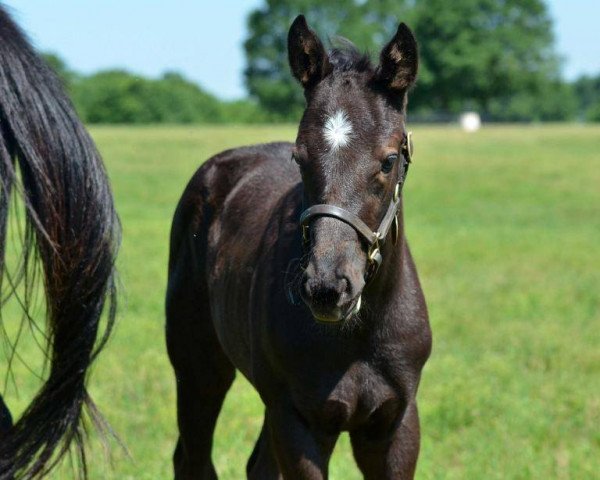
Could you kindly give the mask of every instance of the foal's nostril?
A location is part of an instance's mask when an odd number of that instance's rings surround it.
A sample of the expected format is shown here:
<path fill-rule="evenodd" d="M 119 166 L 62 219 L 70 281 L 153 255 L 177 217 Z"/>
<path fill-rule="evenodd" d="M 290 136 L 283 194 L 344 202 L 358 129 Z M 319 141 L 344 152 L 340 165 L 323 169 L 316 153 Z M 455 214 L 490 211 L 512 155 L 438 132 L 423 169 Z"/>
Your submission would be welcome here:
<path fill-rule="evenodd" d="M 345 276 L 340 279 L 340 298 L 337 304 L 340 306 L 347 301 L 353 298 L 354 294 L 354 290 L 353 285 L 351 281 L 348 277 Z"/>
<path fill-rule="evenodd" d="M 338 291 L 340 295 L 341 295 L 348 292 L 349 288 L 349 283 L 347 279 L 348 278 L 343 277 L 339 280 L 338 285 Z"/>
<path fill-rule="evenodd" d="M 333 279 L 329 282 L 319 279 L 313 278 L 305 274 L 303 280 L 303 292 L 305 300 L 317 307 L 332 308 L 338 306 L 345 301 L 345 297 L 347 297 L 350 289 L 349 281 L 345 278 Z"/>
<path fill-rule="evenodd" d="M 328 286 L 323 286 L 313 291 L 312 300 L 314 304 L 323 307 L 330 307 L 337 305 L 340 294 L 339 290 L 336 286 L 326 285 Z"/>

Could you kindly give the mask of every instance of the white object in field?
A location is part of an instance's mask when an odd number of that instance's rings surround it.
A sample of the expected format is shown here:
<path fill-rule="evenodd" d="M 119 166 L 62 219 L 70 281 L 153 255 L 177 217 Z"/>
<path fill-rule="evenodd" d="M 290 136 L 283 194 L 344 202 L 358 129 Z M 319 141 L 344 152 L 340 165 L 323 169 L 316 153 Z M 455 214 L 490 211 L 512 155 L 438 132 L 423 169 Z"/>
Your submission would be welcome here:
<path fill-rule="evenodd" d="M 474 132 L 480 129 L 481 125 L 481 120 L 480 115 L 476 112 L 464 112 L 460 117 L 460 124 L 463 130 L 470 132 Z"/>

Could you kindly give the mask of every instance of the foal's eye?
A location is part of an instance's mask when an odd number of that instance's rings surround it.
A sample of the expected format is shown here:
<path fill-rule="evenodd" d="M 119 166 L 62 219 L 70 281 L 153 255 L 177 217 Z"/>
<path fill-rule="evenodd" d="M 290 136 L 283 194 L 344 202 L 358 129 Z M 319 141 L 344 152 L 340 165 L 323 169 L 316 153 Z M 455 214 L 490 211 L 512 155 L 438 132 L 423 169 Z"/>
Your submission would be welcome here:
<path fill-rule="evenodd" d="M 300 165 L 300 161 L 296 153 L 292 153 L 291 160 L 295 162 L 296 164 Z"/>
<path fill-rule="evenodd" d="M 382 172 L 387 174 L 391 171 L 394 165 L 398 158 L 398 154 L 391 154 L 386 158 L 382 164 L 381 169 Z"/>

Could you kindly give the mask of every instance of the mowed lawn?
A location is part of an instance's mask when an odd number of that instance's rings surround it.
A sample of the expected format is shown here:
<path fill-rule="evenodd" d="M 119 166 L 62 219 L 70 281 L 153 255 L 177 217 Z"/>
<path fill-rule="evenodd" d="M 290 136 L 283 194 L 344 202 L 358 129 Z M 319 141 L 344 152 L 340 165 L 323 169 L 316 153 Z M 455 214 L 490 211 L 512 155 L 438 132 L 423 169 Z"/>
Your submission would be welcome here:
<path fill-rule="evenodd" d="M 427 298 L 434 337 L 433 355 L 425 368 L 419 394 L 423 443 L 416 477 L 423 479 L 598 479 L 600 459 L 600 126 L 488 126 L 474 135 L 452 128 L 414 126 L 415 158 L 404 190 L 406 229 Z M 162 479 L 171 478 L 171 455 L 176 439 L 174 379 L 167 358 L 164 339 L 164 300 L 170 220 L 179 197 L 192 172 L 209 156 L 231 146 L 295 138 L 295 127 L 97 127 L 91 130 L 106 161 L 123 227 L 123 241 L 119 259 L 121 298 L 117 327 L 110 343 L 94 368 L 90 387 L 95 400 L 128 449 L 130 457 L 113 441 L 109 459 L 96 441 L 90 457 L 92 479 Z M 227 399 L 217 430 L 213 456 L 222 479 L 241 479 L 262 420 L 263 408 L 256 393 L 239 377 Z M 352 459 L 347 436 L 342 436 L 331 462 L 330 479 L 361 479 Z M 16 365 L 22 395 L 17 398 L 10 387 L 7 397 L 17 408 L 25 404 L 34 382 L 25 379 L 27 371 Z M 66 467 L 52 477 L 70 479 L 73 473 Z"/>

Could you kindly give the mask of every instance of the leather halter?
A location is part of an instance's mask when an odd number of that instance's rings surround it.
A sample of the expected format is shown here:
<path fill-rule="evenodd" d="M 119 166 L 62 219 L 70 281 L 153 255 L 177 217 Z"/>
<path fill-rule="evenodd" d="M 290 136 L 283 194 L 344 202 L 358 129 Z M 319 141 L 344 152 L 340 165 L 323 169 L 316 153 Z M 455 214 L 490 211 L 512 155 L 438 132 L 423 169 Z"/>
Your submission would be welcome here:
<path fill-rule="evenodd" d="M 399 180 L 395 187 L 394 193 L 388 208 L 377 230 L 373 232 L 365 222 L 353 213 L 338 206 L 326 204 L 318 204 L 310 207 L 302 212 L 300 219 L 304 247 L 307 249 L 310 239 L 309 230 L 311 221 L 316 218 L 325 216 L 337 219 L 351 226 L 368 246 L 368 266 L 365 278 L 367 282 L 375 275 L 383 260 L 381 252 L 381 248 L 392 228 L 392 243 L 396 244 L 399 233 L 399 228 L 397 215 L 400 204 L 400 196 L 408 171 L 408 167 L 412 160 L 413 149 L 412 144 L 412 132 L 408 132 L 401 149 L 404 159 L 403 170 Z"/>

